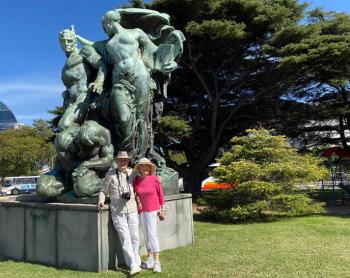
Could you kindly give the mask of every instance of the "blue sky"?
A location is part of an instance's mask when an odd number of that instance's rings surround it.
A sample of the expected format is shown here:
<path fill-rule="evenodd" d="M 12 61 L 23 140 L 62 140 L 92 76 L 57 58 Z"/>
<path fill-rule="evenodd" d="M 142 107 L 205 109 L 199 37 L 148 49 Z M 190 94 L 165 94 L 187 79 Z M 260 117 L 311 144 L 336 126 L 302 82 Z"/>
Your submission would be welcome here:
<path fill-rule="evenodd" d="M 48 119 L 52 116 L 46 111 L 62 104 L 61 92 L 65 89 L 60 80 L 61 69 L 65 61 L 65 56 L 58 43 L 58 32 L 74 24 L 77 33 L 93 41 L 101 40 L 106 37 L 101 27 L 101 18 L 107 10 L 123 5 L 128 1 L 115 0 L 5 0 L 0 0 L 0 7 L 1 12 L 0 21 L 0 26 L 2 26 L 0 50 L 1 55 L 0 64 L 0 99 L 13 111 L 19 122 L 31 125 L 33 120 L 39 118 Z M 350 13 L 350 0 L 310 0 L 313 6 L 322 6 L 326 9 Z"/>

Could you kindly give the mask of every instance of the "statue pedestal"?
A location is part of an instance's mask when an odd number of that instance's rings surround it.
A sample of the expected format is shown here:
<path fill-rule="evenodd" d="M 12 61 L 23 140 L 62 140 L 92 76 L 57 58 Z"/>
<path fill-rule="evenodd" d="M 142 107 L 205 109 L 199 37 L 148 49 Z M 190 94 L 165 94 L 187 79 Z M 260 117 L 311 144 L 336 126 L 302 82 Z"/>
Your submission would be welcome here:
<path fill-rule="evenodd" d="M 95 204 L 59 203 L 44 203 L 36 201 L 35 196 L 28 196 L 26 201 L 8 200 L 0 201 L 0 257 L 16 259 L 17 260 L 50 265 L 62 268 L 98 272 L 113 268 L 119 264 L 124 264 L 124 260 L 120 242 L 111 220 L 108 206 L 107 204 L 102 212 L 98 212 Z M 169 249 L 192 244 L 194 240 L 193 233 L 192 201 L 191 194 L 179 194 L 165 197 L 165 206 L 167 213 L 167 219 L 159 223 L 158 233 L 161 249 Z M 146 252 L 143 236 L 140 229 L 140 254 L 145 256 Z"/>

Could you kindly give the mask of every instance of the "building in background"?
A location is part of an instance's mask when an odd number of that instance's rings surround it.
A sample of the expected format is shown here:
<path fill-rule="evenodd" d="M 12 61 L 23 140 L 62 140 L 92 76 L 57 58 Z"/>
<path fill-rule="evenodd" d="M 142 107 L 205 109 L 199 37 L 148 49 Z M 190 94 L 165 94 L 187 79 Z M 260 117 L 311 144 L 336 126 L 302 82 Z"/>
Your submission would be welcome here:
<path fill-rule="evenodd" d="M 0 132 L 8 129 L 12 129 L 17 128 L 23 125 L 17 122 L 16 118 L 12 112 L 4 103 L 0 101 Z"/>

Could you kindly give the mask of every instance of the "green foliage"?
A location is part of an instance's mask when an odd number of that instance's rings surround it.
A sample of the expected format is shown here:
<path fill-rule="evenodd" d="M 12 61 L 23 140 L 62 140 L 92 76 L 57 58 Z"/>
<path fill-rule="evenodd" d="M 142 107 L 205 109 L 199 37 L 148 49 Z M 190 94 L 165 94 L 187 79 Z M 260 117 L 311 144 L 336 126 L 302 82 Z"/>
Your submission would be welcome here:
<path fill-rule="evenodd" d="M 321 213 L 324 211 L 322 203 L 317 203 L 311 200 L 310 198 L 303 194 L 281 194 L 271 198 L 270 203 L 269 201 L 271 213 L 276 215 L 283 216 L 298 216 L 314 214 Z"/>
<path fill-rule="evenodd" d="M 187 160 L 184 152 L 180 152 L 172 151 L 170 150 L 168 155 L 170 156 L 168 157 L 178 165 L 185 164 L 183 163 L 187 163 Z"/>
<path fill-rule="evenodd" d="M 350 86 L 349 82 L 350 68 L 350 47 L 350 15 L 345 13 L 328 12 L 318 8 L 309 12 L 308 18 L 303 25 L 297 27 L 293 26 L 275 33 L 269 44 L 264 45 L 264 53 L 279 56 L 279 68 L 289 69 L 293 74 L 302 76 L 307 83 L 302 87 L 288 95 L 289 100 L 281 109 L 279 130 L 291 138 L 295 138 L 306 147 L 311 146 L 340 145 L 349 152 L 350 139 L 346 130 L 350 129 L 350 113 L 349 106 Z M 290 104 L 300 104 L 295 106 Z"/>
<path fill-rule="evenodd" d="M 47 111 L 55 117 L 48 121 L 49 126 L 54 132 L 58 132 L 58 124 L 64 112 L 64 110 L 63 106 L 56 106 L 55 109 L 54 109 Z"/>
<path fill-rule="evenodd" d="M 304 75 L 294 74 L 299 72 L 280 66 L 281 55 L 276 45 L 284 46 L 308 35 L 299 22 L 305 17 L 305 9 L 307 5 L 294 0 L 155 0 L 146 6 L 152 9 L 168 13 L 171 17 L 172 25 L 184 32 L 186 39 L 183 55 L 178 63 L 180 69 L 174 72 L 168 89 L 168 100 L 164 108 L 165 113 L 174 112 L 187 120 L 191 134 L 170 142 L 163 137 L 172 136 L 171 133 L 158 132 L 160 146 L 165 150 L 185 151 L 188 163 L 176 168 L 180 173 L 189 177 L 187 181 L 192 187 L 192 192 L 196 194 L 200 192 L 200 181 L 209 165 L 214 161 L 219 149 L 228 145 L 231 138 L 261 123 L 269 123 L 272 116 L 276 114 L 276 107 L 283 95 L 302 89 L 307 81 Z M 295 36 L 288 36 L 287 30 L 295 30 Z"/>
<path fill-rule="evenodd" d="M 303 155 L 299 155 L 295 149 L 289 147 L 285 136 L 273 136 L 270 131 L 264 129 L 256 130 L 252 129 L 247 131 L 249 136 L 234 137 L 231 141 L 233 145 L 232 149 L 228 152 L 224 154 L 220 161 L 221 165 L 213 170 L 213 176 L 217 177 L 223 182 L 232 183 L 239 182 L 241 183 L 252 180 L 256 180 L 293 185 L 304 182 L 310 182 L 320 180 L 328 175 L 327 169 L 318 167 L 322 160 L 307 154 Z"/>
<path fill-rule="evenodd" d="M 189 136 L 191 129 L 187 121 L 184 120 L 174 115 L 168 115 L 161 117 L 159 125 L 159 131 L 163 134 L 167 133 L 169 137 L 174 138 L 180 138 Z"/>
<path fill-rule="evenodd" d="M 54 133 L 50 126 L 50 122 L 42 119 L 36 119 L 38 120 L 34 120 L 33 127 L 37 130 L 38 134 L 44 138 L 47 138 L 47 140 L 52 141 L 54 140 Z"/>
<path fill-rule="evenodd" d="M 189 22 L 186 28 L 186 31 L 191 34 L 200 35 L 210 35 L 215 38 L 220 39 L 241 39 L 245 35 L 244 28 L 245 30 L 245 25 L 241 23 L 237 23 L 233 21 L 229 20 L 204 20 L 203 22 L 199 23 L 193 21 Z"/>
<path fill-rule="evenodd" d="M 248 136 L 234 137 L 231 141 L 234 146 L 219 159 L 220 166 L 214 169 L 212 174 L 222 182 L 238 184 L 233 190 L 216 191 L 213 195 L 206 197 L 205 201 L 209 209 L 202 214 L 207 218 L 224 222 L 235 223 L 249 221 L 257 221 L 284 216 L 297 216 L 323 212 L 322 204 L 313 202 L 308 196 L 299 193 L 293 185 L 317 181 L 328 175 L 328 171 L 320 165 L 323 161 L 308 154 L 300 155 L 293 149 L 289 147 L 285 136 L 272 135 L 270 131 L 264 129 L 256 130 L 247 130 Z"/>
<path fill-rule="evenodd" d="M 52 143 L 48 142 L 50 134 L 46 130 L 43 134 L 43 130 L 29 127 L 21 127 L 20 129 L 8 130 L 0 133 L 0 177 L 10 176 L 31 175 L 37 175 L 44 165 L 52 165 L 52 160 L 54 159 L 55 151 Z M 41 121 L 37 121 L 36 124 L 42 123 Z"/>
<path fill-rule="evenodd" d="M 133 8 L 144 8 L 144 4 L 145 5 L 143 0 L 129 0 L 130 6 Z"/>

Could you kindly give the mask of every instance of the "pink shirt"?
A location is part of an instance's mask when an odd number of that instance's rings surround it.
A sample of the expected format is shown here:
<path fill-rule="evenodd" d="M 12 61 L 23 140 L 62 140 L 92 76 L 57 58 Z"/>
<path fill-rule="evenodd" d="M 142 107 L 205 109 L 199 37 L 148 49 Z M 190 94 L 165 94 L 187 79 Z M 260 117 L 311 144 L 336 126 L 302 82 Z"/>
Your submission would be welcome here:
<path fill-rule="evenodd" d="M 154 175 L 149 175 L 151 176 L 146 176 L 143 180 L 140 176 L 135 177 L 134 182 L 134 188 L 136 193 L 140 200 L 142 207 L 142 211 L 148 212 L 152 211 L 156 211 L 160 210 L 160 207 L 164 205 L 164 196 L 161 184 L 158 177 Z"/>

